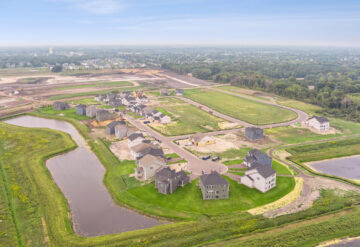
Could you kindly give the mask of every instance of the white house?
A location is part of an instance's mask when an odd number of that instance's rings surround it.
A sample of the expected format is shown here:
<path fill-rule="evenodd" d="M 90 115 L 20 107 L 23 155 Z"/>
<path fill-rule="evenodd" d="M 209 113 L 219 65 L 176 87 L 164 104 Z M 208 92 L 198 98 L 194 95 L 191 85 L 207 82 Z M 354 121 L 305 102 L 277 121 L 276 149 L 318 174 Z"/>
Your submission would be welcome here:
<path fill-rule="evenodd" d="M 315 116 L 311 118 L 307 121 L 308 126 L 312 127 L 317 130 L 321 131 L 325 131 L 329 130 L 330 126 L 330 123 L 328 119 L 324 117 L 321 117 Z"/>
<path fill-rule="evenodd" d="M 135 132 L 128 136 L 128 147 L 130 148 L 139 144 L 145 140 L 145 139 L 142 133 L 137 133 Z"/>
<path fill-rule="evenodd" d="M 276 173 L 274 169 L 272 167 L 264 165 L 259 164 L 255 164 L 245 172 L 245 175 L 240 178 L 240 182 L 246 186 L 250 188 L 254 188 L 264 193 L 273 188 L 276 187 Z"/>

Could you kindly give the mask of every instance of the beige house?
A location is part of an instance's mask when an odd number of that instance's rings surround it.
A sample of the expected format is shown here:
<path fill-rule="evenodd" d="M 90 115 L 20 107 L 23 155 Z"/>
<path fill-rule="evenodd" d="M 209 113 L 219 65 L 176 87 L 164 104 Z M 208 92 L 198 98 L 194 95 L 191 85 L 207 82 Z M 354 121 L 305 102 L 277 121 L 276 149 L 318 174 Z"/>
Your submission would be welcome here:
<path fill-rule="evenodd" d="M 245 172 L 245 175 L 240 178 L 240 182 L 246 186 L 250 188 L 254 188 L 264 193 L 273 188 L 276 187 L 276 173 L 274 169 L 272 167 L 264 165 L 259 164 L 255 164 Z"/>
<path fill-rule="evenodd" d="M 190 137 L 190 142 L 197 146 L 203 146 L 213 144 L 215 144 L 215 139 L 213 137 L 209 136 L 206 135 L 201 133 L 197 133 Z"/>
<path fill-rule="evenodd" d="M 137 162 L 137 166 L 135 169 L 135 178 L 139 180 L 146 180 L 154 178 L 156 174 L 158 171 L 166 166 L 166 162 L 164 158 L 159 156 L 154 156 L 150 154 L 148 154 L 138 160 Z"/>

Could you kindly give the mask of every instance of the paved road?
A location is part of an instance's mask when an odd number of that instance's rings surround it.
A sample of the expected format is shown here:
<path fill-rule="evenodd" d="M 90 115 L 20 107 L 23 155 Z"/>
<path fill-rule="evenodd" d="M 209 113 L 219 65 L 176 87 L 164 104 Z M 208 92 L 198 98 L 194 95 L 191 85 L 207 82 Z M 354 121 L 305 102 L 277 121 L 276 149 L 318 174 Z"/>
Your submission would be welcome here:
<path fill-rule="evenodd" d="M 188 161 L 186 169 L 194 175 L 198 176 L 202 174 L 202 170 L 209 174 L 213 170 L 217 171 L 222 174 L 226 173 L 228 169 L 227 167 L 219 162 L 204 161 L 188 151 L 180 147 L 174 143 L 172 139 L 167 137 L 163 136 L 146 125 L 135 119 L 127 115 L 123 117 L 133 125 L 142 131 L 146 132 L 158 139 L 168 148 L 170 149 L 186 160 Z"/>

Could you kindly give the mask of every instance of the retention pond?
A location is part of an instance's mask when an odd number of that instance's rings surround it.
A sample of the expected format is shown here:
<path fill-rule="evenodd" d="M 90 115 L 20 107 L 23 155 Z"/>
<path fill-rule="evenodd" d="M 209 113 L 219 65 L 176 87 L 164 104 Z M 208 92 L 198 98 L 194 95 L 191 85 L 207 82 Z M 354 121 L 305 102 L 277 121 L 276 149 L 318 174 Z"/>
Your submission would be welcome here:
<path fill-rule="evenodd" d="M 152 218 L 147 217 L 122 207 L 114 203 L 109 193 L 103 183 L 103 178 L 105 173 L 105 169 L 94 153 L 85 145 L 86 143 L 75 127 L 67 122 L 30 116 L 22 116 L 4 121 L 9 124 L 33 128 L 46 128 L 58 130 L 68 133 L 74 139 L 78 146 L 75 150 L 69 152 L 49 159 L 46 164 L 55 182 L 64 194 L 68 201 L 71 211 L 74 231 L 78 234 L 84 236 L 97 236 L 147 228 L 161 224 L 161 222 Z"/>
<path fill-rule="evenodd" d="M 308 165 L 319 172 L 332 175 L 349 179 L 360 180 L 360 156 L 352 156 L 350 157 L 340 158 L 322 161 L 312 162 L 308 163 Z"/>

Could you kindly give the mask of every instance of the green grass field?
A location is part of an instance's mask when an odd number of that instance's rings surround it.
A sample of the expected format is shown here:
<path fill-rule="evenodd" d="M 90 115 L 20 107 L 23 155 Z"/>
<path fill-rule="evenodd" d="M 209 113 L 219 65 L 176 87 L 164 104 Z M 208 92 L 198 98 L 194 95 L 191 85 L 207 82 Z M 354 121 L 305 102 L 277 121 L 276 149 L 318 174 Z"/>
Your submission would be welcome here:
<path fill-rule="evenodd" d="M 76 112 L 75 108 L 70 108 L 66 110 L 62 110 L 60 111 L 54 110 L 52 106 L 48 107 L 42 108 L 37 109 L 38 112 L 48 115 L 61 116 L 63 116 L 67 118 L 71 118 L 77 120 L 86 120 L 91 118 L 81 115 L 76 114 Z"/>
<path fill-rule="evenodd" d="M 90 82 L 86 84 L 75 85 L 67 86 L 63 86 L 54 88 L 54 90 L 60 90 L 75 89 L 83 88 L 102 87 L 113 87 L 126 86 L 130 86 L 134 85 L 130 82 L 126 81 L 117 81 L 103 82 L 100 81 L 96 82 Z"/>
<path fill-rule="evenodd" d="M 194 89 L 190 90 L 185 90 L 185 97 L 205 105 L 217 111 L 230 116 L 256 125 L 260 125 L 283 122 L 289 121 L 296 118 L 297 114 L 291 111 L 274 106 L 263 103 L 258 102 L 235 96 L 211 90 L 203 91 L 199 89 Z"/>
<path fill-rule="evenodd" d="M 351 138 L 343 140 L 339 140 L 322 143 L 306 145 L 298 146 L 285 149 L 292 155 L 289 159 L 295 162 L 300 163 L 323 160 L 328 159 L 349 156 L 353 155 L 360 154 L 360 138 L 359 137 L 355 138 Z"/>
<path fill-rule="evenodd" d="M 100 103 L 93 98 L 95 97 L 90 97 L 81 99 L 69 100 L 65 101 L 72 104 L 82 104 L 91 105 L 98 104 Z"/>
<path fill-rule="evenodd" d="M 311 116 L 312 115 L 317 115 L 317 112 L 321 111 L 323 109 L 320 107 L 315 105 L 309 104 L 304 102 L 291 99 L 289 99 L 281 97 L 281 98 L 276 101 L 278 104 L 290 107 L 301 110 L 307 113 Z"/>
<path fill-rule="evenodd" d="M 230 92 L 234 92 L 238 94 L 250 97 L 253 97 L 254 99 L 258 99 L 266 101 L 270 101 L 270 99 L 265 97 L 254 94 L 249 94 L 243 92 L 245 91 L 242 91 L 242 88 L 234 86 L 221 86 L 217 88 Z M 262 92 L 257 92 L 260 93 Z"/>
<path fill-rule="evenodd" d="M 295 185 L 294 178 L 289 178 L 279 177 L 277 180 L 277 187 L 264 194 L 254 189 L 251 189 L 232 180 L 227 178 L 230 185 L 230 198 L 226 200 L 221 200 L 207 201 L 202 199 L 201 191 L 197 185 L 199 180 L 195 180 L 183 188 L 178 188 L 172 195 L 163 195 L 157 192 L 154 186 L 154 183 L 144 186 L 131 189 L 125 192 L 143 203 L 145 207 L 152 207 L 163 208 L 164 210 L 169 209 L 192 214 L 206 214 L 211 215 L 230 214 L 263 205 L 276 200 L 282 197 L 291 191 Z"/>
<path fill-rule="evenodd" d="M 222 119 L 212 115 L 196 107 L 191 105 L 184 102 L 176 99 L 175 103 L 172 101 L 163 101 L 156 109 L 172 118 L 172 122 L 168 124 L 162 125 L 157 125 L 153 126 L 154 129 L 165 135 L 170 136 L 175 136 L 179 135 L 192 134 L 198 132 L 207 132 L 215 130 L 220 130 L 219 123 L 226 121 Z"/>

